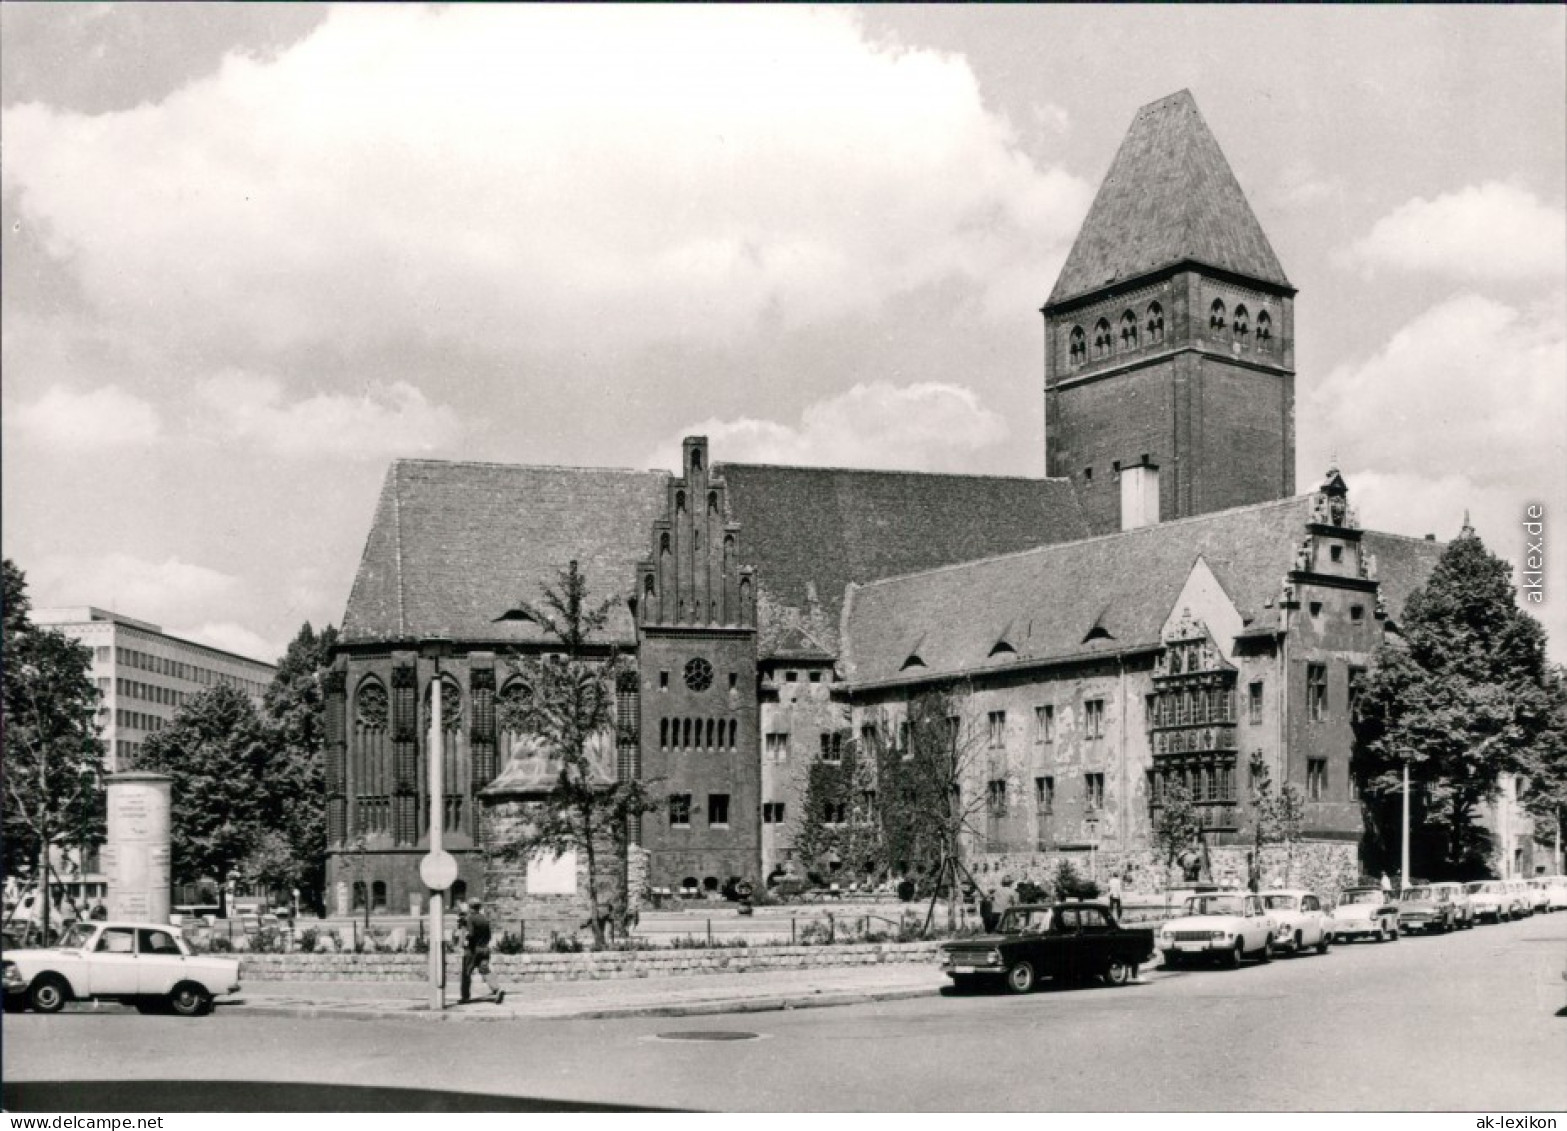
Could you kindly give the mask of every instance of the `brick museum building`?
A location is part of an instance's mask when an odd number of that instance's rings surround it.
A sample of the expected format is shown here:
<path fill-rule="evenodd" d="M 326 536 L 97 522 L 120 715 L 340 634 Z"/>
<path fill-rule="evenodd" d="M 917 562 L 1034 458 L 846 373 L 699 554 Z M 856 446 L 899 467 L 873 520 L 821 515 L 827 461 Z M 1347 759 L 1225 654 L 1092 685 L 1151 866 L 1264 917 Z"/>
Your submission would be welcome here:
<path fill-rule="evenodd" d="M 423 895 L 416 868 L 427 843 L 426 734 L 431 688 L 439 680 L 447 729 L 443 841 L 460 862 L 460 892 L 490 892 L 505 917 L 578 907 L 580 861 L 488 862 L 483 848 L 548 785 L 525 737 L 498 728 L 497 704 L 521 690 L 508 658 L 559 650 L 520 608 L 575 559 L 597 596 L 621 595 L 597 645 L 632 659 L 618 690 L 622 736 L 612 771 L 654 781 L 660 806 L 640 821 L 638 869 L 652 888 L 717 887 L 733 876 L 758 881 L 791 863 L 806 765 L 836 758 L 868 719 L 894 717 L 922 690 L 961 683 L 985 749 L 973 781 L 989 806 L 967 857 L 978 872 L 1042 873 L 1063 857 L 1088 870 L 1154 868 L 1150 827 L 1168 782 L 1188 784 L 1204 813 L 1218 872 L 1233 875 L 1249 834 L 1252 765 L 1305 797 L 1303 869 L 1323 885 L 1357 874 L 1362 817 L 1350 771 L 1354 682 L 1442 551 L 1442 544 L 1362 529 L 1346 482 L 1332 469 L 1295 493 L 1294 289 L 1190 94 L 1183 91 L 1138 110 L 1044 307 L 1045 479 L 729 464 L 699 436 L 685 440 L 680 468 L 646 471 L 399 460 L 388 471 L 344 618 L 328 701 L 329 902 L 406 910 Z M 438 660 L 421 641 L 451 641 Z"/>

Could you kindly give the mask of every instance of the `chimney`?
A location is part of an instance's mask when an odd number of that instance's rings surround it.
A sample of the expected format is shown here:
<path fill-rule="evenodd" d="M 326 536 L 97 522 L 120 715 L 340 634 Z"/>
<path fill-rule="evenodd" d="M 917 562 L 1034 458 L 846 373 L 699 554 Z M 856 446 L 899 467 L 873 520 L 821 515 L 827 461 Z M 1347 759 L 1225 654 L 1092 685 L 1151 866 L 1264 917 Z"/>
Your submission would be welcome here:
<path fill-rule="evenodd" d="M 1136 464 L 1119 468 L 1121 515 L 1121 530 L 1126 531 L 1160 522 L 1159 468 L 1144 454 Z"/>

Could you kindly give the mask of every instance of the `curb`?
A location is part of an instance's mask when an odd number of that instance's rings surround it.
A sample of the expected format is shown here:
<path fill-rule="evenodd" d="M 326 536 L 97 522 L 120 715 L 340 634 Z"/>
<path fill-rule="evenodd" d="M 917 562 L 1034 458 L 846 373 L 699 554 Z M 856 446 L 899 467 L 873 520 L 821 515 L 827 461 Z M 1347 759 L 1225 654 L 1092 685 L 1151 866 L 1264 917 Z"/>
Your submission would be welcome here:
<path fill-rule="evenodd" d="M 317 1005 L 249 1005 L 238 1003 L 218 1004 L 222 1012 L 234 1011 L 236 1015 L 365 1021 L 399 1020 L 430 1023 L 492 1023 L 512 1021 L 562 1021 L 649 1017 L 672 1017 L 799 1010 L 938 996 L 941 986 L 875 991 L 850 991 L 824 994 L 790 995 L 712 1000 L 698 1002 L 591 1008 L 538 1014 L 511 1012 L 462 1012 L 451 1008 L 436 1015 L 423 1009 L 341 1008 Z"/>

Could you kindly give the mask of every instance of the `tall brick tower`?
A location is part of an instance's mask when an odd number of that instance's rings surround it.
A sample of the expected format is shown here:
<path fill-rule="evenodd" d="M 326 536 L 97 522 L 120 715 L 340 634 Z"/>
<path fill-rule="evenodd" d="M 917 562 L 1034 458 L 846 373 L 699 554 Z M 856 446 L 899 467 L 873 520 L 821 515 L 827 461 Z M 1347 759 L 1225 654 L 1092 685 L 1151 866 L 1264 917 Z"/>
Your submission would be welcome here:
<path fill-rule="evenodd" d="M 1293 297 L 1295 293 L 1190 92 L 1183 90 L 1139 109 L 1100 189 L 1045 307 L 1046 474 L 1072 479 L 1092 528 L 1099 533 L 1289 496 L 1294 493 Z"/>

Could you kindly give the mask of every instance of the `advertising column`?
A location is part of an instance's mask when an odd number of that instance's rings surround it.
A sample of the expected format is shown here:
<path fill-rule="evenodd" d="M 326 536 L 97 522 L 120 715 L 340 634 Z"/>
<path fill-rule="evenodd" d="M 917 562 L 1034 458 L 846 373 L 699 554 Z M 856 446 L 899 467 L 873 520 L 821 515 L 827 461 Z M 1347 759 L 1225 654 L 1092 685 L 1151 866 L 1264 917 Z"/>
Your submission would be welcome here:
<path fill-rule="evenodd" d="M 169 921 L 171 894 L 170 807 L 172 779 L 164 775 L 146 772 L 126 772 L 107 777 L 107 843 L 100 854 L 108 888 L 107 909 L 109 919 L 163 923 Z"/>

